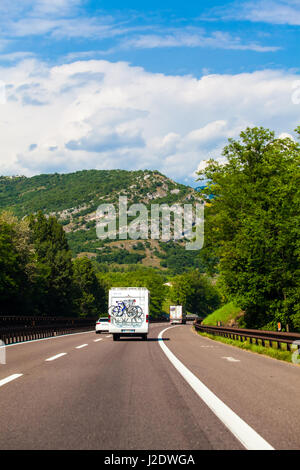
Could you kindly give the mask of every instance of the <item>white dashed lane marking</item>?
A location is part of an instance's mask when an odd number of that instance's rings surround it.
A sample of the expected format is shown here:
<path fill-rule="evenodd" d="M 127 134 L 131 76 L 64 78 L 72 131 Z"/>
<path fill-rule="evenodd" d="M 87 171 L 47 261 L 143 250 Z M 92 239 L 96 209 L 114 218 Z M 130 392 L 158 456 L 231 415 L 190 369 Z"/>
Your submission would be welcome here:
<path fill-rule="evenodd" d="M 24 374 L 14 374 L 9 376 L 4 379 L 0 380 L 0 387 L 18 378 L 22 376 Z"/>
<path fill-rule="evenodd" d="M 89 345 L 87 344 L 83 344 L 78 346 L 77 345 L 76 349 L 80 349 L 85 347 Z"/>
<path fill-rule="evenodd" d="M 58 354 L 47 359 L 44 361 L 52 361 L 57 359 L 67 354 L 68 353 L 62 353 Z"/>

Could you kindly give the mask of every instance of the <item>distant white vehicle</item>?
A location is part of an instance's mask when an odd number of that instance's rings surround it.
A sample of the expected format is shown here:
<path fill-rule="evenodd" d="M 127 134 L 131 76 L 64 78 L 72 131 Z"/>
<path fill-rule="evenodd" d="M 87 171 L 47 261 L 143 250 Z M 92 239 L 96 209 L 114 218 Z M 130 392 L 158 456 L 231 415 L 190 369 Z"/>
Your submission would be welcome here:
<path fill-rule="evenodd" d="M 95 328 L 96 334 L 100 334 L 102 332 L 108 332 L 109 330 L 109 321 L 108 317 L 101 317 L 97 320 L 96 325 L 96 330 Z"/>
<path fill-rule="evenodd" d="M 115 341 L 119 340 L 121 336 L 138 336 L 147 341 L 147 337 L 149 328 L 149 292 L 147 288 L 137 287 L 119 287 L 109 289 L 109 333 L 113 335 L 113 340 Z"/>
<path fill-rule="evenodd" d="M 173 324 L 185 324 L 186 322 L 186 315 L 185 313 L 182 305 L 177 305 L 175 306 L 170 306 L 170 323 Z"/>

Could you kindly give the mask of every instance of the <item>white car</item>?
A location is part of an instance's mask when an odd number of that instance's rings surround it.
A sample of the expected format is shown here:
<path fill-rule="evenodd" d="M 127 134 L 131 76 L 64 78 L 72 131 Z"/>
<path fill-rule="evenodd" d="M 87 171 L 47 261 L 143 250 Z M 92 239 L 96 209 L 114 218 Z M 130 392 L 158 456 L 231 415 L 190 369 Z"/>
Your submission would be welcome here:
<path fill-rule="evenodd" d="M 108 317 L 101 317 L 97 320 L 96 325 L 96 334 L 100 334 L 102 332 L 108 332 L 109 330 L 109 321 Z"/>

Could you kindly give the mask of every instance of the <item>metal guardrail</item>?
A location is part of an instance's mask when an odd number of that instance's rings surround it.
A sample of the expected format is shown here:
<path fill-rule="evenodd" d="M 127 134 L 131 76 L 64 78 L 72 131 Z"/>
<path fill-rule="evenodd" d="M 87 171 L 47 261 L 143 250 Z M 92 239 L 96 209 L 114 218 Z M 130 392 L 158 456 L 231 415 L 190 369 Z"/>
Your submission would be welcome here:
<path fill-rule="evenodd" d="M 201 318 L 197 315 L 191 314 L 187 314 L 186 317 L 186 321 L 194 321 L 192 322 L 200 321 L 200 322 L 204 319 L 202 318 Z"/>
<path fill-rule="evenodd" d="M 213 326 L 201 325 L 199 321 L 195 321 L 194 324 L 196 330 L 211 334 L 228 338 L 241 341 L 245 341 L 249 339 L 250 343 L 257 344 L 261 341 L 262 346 L 266 346 L 266 340 L 269 344 L 269 347 L 273 347 L 273 343 L 277 343 L 277 348 L 280 349 L 282 344 L 286 344 L 287 350 L 291 351 L 290 345 L 296 341 L 300 343 L 300 333 L 284 332 L 268 331 L 264 330 L 246 329 Z"/>
<path fill-rule="evenodd" d="M 84 318 L 42 317 L 34 317 L 8 316 L 0 315 L 0 338 L 6 345 L 21 342 L 67 334 L 78 332 L 88 331 L 95 328 L 96 318 Z"/>

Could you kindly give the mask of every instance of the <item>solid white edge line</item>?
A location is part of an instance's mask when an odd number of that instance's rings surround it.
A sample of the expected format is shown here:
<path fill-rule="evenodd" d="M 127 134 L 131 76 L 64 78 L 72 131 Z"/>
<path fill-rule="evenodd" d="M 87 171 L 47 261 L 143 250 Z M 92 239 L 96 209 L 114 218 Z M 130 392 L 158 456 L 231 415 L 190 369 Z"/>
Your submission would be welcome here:
<path fill-rule="evenodd" d="M 197 394 L 223 423 L 242 444 L 247 450 L 274 450 L 274 448 L 232 410 L 224 403 L 199 380 L 187 367 L 183 365 L 164 343 L 162 336 L 164 332 L 173 327 L 169 327 L 161 331 L 158 336 L 159 343 L 163 351 L 170 361 L 177 370 L 193 389 Z"/>
<path fill-rule="evenodd" d="M 62 353 L 58 354 L 47 359 L 44 361 L 52 361 L 63 356 L 67 354 L 68 353 Z"/>
<path fill-rule="evenodd" d="M 4 379 L 0 380 L 0 387 L 20 377 L 24 375 L 22 374 L 14 374 L 9 376 Z"/>
<path fill-rule="evenodd" d="M 63 335 L 59 335 L 45 338 L 42 338 L 34 340 L 24 341 L 16 343 L 5 345 L 6 349 L 8 347 L 17 346 L 23 344 L 30 344 L 36 342 L 49 340 L 66 337 L 90 333 L 95 333 L 95 330 L 91 330 L 84 332 L 72 333 Z"/>
<path fill-rule="evenodd" d="M 87 344 L 83 344 L 78 346 L 77 345 L 76 349 L 80 349 L 85 347 L 89 345 Z"/>

